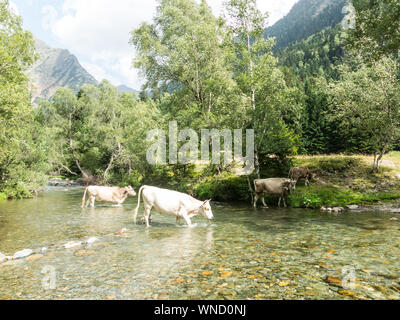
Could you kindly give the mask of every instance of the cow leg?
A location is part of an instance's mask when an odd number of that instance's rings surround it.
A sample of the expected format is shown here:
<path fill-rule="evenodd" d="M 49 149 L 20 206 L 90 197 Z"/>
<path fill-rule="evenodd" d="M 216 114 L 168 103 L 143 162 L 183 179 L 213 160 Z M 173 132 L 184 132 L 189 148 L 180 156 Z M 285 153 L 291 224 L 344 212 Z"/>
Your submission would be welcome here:
<path fill-rule="evenodd" d="M 258 207 L 257 206 L 257 202 L 259 198 L 259 195 L 256 193 L 254 200 L 254 208 Z"/>
<path fill-rule="evenodd" d="M 146 227 L 150 227 L 150 223 L 149 222 L 151 215 L 151 211 L 152 207 L 148 206 L 145 205 L 144 208 L 144 216 L 146 224 Z"/>
<path fill-rule="evenodd" d="M 178 215 L 176 218 L 176 223 L 177 225 L 181 225 L 181 219 Z"/>
<path fill-rule="evenodd" d="M 287 208 L 287 205 L 285 200 L 285 196 L 283 196 L 283 199 L 284 207 Z"/>
<path fill-rule="evenodd" d="M 307 178 L 305 181 L 305 185 L 308 186 L 309 184 L 309 180 Z"/>
<path fill-rule="evenodd" d="M 189 215 L 188 215 L 186 210 L 183 208 L 182 208 L 179 210 L 178 217 L 176 218 L 180 219 L 181 217 L 184 218 L 184 219 L 189 227 L 192 227 L 191 219 L 190 219 Z"/>
<path fill-rule="evenodd" d="M 90 200 L 90 205 L 93 209 L 95 206 L 95 202 L 96 198 L 95 197 L 91 197 Z"/>
<path fill-rule="evenodd" d="M 281 203 L 282 197 L 279 198 L 278 207 L 280 208 L 281 207 Z"/>
<path fill-rule="evenodd" d="M 262 202 L 265 208 L 268 208 L 267 204 L 265 202 L 265 194 L 263 194 L 262 198 Z"/>

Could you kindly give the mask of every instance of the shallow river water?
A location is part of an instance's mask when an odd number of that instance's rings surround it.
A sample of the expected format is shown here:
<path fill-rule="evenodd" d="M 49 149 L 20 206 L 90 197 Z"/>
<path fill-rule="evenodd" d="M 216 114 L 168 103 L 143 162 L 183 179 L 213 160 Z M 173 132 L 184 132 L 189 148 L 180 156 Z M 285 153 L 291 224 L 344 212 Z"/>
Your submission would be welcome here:
<path fill-rule="evenodd" d="M 147 230 L 143 224 L 133 225 L 132 213 L 137 198 L 129 198 L 122 208 L 99 204 L 93 209 L 80 209 L 82 188 L 71 190 L 49 190 L 37 199 L 0 202 L 0 252 L 9 256 L 22 249 L 39 251 L 43 246 L 49 249 L 42 254 L 0 264 L 0 299 L 372 299 L 400 299 L 400 216 L 389 213 L 358 213 L 352 212 L 336 215 L 306 210 L 253 209 L 246 205 L 213 204 L 215 219 L 212 224 L 201 218 L 194 218 L 194 228 L 175 225 L 175 219 L 154 213 L 152 227 Z M 62 246 L 71 241 L 81 241 L 96 236 L 100 241 L 78 248 L 66 249 Z M 127 232 L 117 232 L 125 228 Z"/>

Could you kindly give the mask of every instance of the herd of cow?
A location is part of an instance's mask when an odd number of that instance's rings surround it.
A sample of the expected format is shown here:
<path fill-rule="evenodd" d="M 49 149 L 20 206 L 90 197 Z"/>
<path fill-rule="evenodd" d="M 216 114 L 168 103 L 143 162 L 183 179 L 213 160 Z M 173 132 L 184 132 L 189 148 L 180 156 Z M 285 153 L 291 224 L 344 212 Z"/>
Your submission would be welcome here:
<path fill-rule="evenodd" d="M 177 225 L 183 218 L 189 227 L 192 225 L 191 220 L 194 216 L 200 215 L 209 220 L 214 218 L 210 204 L 211 200 L 204 201 L 200 201 L 187 194 L 160 188 L 148 186 L 142 186 L 139 190 L 137 207 L 134 212 L 134 223 L 136 221 L 141 200 L 143 201 L 144 211 L 144 221 L 147 227 L 150 227 L 151 215 L 151 211 L 154 210 L 160 214 L 176 216 Z M 306 186 L 314 176 L 307 167 L 297 167 L 291 169 L 289 173 L 289 178 L 258 179 L 254 181 L 255 192 L 254 207 L 257 207 L 257 202 L 260 198 L 266 208 L 267 206 L 264 198 L 266 194 L 280 195 L 278 206 L 280 206 L 282 199 L 286 208 L 286 198 L 289 193 L 294 190 L 299 179 L 305 179 Z M 88 198 L 86 206 L 94 207 L 95 201 L 108 202 L 120 205 L 124 203 L 128 196 L 136 196 L 136 192 L 131 186 L 123 188 L 115 187 L 89 186 L 85 190 L 82 202 L 82 208 L 85 208 L 86 195 L 88 194 Z"/>

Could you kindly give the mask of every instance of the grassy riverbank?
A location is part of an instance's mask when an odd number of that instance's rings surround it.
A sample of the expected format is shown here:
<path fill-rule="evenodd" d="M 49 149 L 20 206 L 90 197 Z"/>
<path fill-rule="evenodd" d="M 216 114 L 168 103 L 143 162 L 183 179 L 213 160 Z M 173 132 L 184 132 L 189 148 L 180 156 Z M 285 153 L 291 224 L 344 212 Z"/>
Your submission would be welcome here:
<path fill-rule="evenodd" d="M 318 156 L 300 156 L 293 158 L 294 166 L 306 166 L 318 176 L 309 187 L 304 186 L 304 182 L 300 181 L 296 189 L 289 197 L 289 206 L 297 208 L 319 208 L 323 206 L 344 206 L 352 204 L 361 205 L 366 205 L 392 201 L 400 198 L 400 180 L 396 175 L 400 175 L 400 152 L 393 152 L 385 157 L 380 172 L 373 174 L 372 169 L 373 156 L 354 156 L 340 155 Z M 203 180 L 194 186 L 195 195 L 202 199 L 209 198 L 219 201 L 250 201 L 249 189 L 246 177 L 238 177 L 231 174 L 224 174 Z M 277 203 L 276 197 L 266 196 L 267 203 L 273 206 Z M 265 172 L 262 177 L 264 178 L 276 176 L 273 172 Z"/>

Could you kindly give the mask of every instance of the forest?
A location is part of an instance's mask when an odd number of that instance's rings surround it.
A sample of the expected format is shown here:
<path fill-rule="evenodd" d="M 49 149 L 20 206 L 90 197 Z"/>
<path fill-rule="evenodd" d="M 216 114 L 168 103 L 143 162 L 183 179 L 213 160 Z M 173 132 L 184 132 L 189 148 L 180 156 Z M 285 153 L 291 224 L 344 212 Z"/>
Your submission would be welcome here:
<path fill-rule="evenodd" d="M 85 85 L 77 92 L 61 87 L 49 101 L 42 100 L 37 108 L 31 104 L 30 83 L 26 71 L 37 59 L 33 35 L 22 27 L 22 19 L 11 11 L 8 0 L 0 0 L 0 198 L 7 199 L 33 197 L 45 185 L 49 176 L 67 177 L 83 183 L 140 187 L 144 184 L 166 186 L 184 192 L 191 192 L 201 199 L 236 200 L 249 201 L 250 193 L 248 181 L 258 177 L 287 176 L 296 156 L 335 154 L 354 155 L 374 155 L 370 174 L 379 173 L 383 157 L 399 147 L 400 129 L 400 86 L 398 53 L 400 46 L 400 8 L 396 0 L 373 1 L 353 0 L 355 26 L 346 30 L 340 23 L 316 33 L 303 31 L 306 38 L 285 46 L 276 46 L 277 39 L 268 36 L 266 30 L 268 17 L 257 8 L 256 0 L 230 0 L 225 3 L 225 16 L 216 18 L 205 0 L 160 0 L 152 23 L 145 23 L 131 32 L 129 42 L 137 54 L 133 64 L 141 73 L 146 82 L 140 94 L 121 93 L 106 79 L 99 86 Z M 234 176 L 231 166 L 183 164 L 151 165 L 146 161 L 146 150 L 151 143 L 146 137 L 150 129 L 168 130 L 169 121 L 177 121 L 180 129 L 190 128 L 200 133 L 201 129 L 253 129 L 255 133 L 255 172 L 249 177 Z"/>

